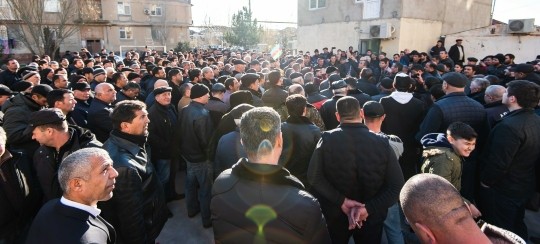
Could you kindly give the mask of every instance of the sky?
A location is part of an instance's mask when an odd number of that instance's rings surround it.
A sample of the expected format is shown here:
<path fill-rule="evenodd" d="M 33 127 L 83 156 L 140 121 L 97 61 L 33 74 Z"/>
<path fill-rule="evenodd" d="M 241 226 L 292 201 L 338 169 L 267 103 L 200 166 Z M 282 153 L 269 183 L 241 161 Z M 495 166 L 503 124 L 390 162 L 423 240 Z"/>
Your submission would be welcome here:
<path fill-rule="evenodd" d="M 219 25 L 230 26 L 232 15 L 242 8 L 242 6 L 248 6 L 249 0 L 192 0 L 192 11 L 194 26 Z M 251 0 L 251 6 L 254 17 L 261 21 L 290 22 L 297 22 L 297 1 L 291 0 Z M 509 19 L 514 19 L 535 18 L 535 24 L 540 26 L 540 0 L 495 0 L 494 19 L 507 23 Z M 261 23 L 264 27 L 280 29 L 291 26 L 296 26 L 293 24 L 273 24 Z"/>

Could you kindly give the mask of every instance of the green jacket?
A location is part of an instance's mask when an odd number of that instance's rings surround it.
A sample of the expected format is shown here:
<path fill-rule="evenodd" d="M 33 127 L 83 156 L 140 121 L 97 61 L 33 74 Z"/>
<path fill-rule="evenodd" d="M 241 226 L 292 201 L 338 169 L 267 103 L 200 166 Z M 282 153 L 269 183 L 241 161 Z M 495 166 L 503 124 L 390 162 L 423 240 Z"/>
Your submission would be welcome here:
<path fill-rule="evenodd" d="M 459 191 L 461 188 L 461 184 L 462 164 L 461 157 L 456 154 L 451 148 L 443 147 L 427 147 L 423 152 L 423 158 L 424 158 L 421 170 L 422 173 L 430 173 L 438 175 L 446 179 Z"/>

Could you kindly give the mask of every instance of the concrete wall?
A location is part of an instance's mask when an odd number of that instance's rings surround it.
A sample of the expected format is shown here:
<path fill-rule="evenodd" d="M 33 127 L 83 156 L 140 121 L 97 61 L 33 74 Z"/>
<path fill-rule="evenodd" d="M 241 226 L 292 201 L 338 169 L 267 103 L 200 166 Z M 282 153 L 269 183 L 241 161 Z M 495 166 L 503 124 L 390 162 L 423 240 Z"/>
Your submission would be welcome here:
<path fill-rule="evenodd" d="M 504 54 L 511 53 L 516 56 L 515 63 L 521 63 L 533 60 L 540 54 L 540 30 L 527 34 L 507 34 L 507 25 L 500 24 L 454 34 L 447 35 L 447 44 L 458 38 L 462 38 L 466 57 L 474 57 L 481 59 L 488 55 L 494 55 L 500 53 Z"/>
<path fill-rule="evenodd" d="M 416 19 L 402 18 L 400 24 L 400 28 L 396 29 L 396 34 L 399 38 L 399 44 L 396 46 L 392 46 L 392 53 L 396 53 L 407 48 L 407 49 L 411 50 L 416 50 L 419 52 L 427 52 L 431 47 L 435 45 L 441 33 L 442 23 L 438 21 L 432 21 L 428 20 Z"/>
<path fill-rule="evenodd" d="M 318 9 L 310 10 L 309 7 L 309 0 L 298 0 L 298 26 L 305 26 L 341 22 L 345 22 L 347 18 L 351 22 L 359 21 L 362 20 L 362 11 L 361 4 L 357 4 L 354 0 L 338 0 L 326 1 L 326 7 Z"/>
<path fill-rule="evenodd" d="M 298 50 L 309 51 L 313 52 L 314 49 L 318 49 L 322 52 L 322 47 L 328 47 L 329 49 L 334 46 L 339 49 L 345 49 L 350 46 L 357 47 L 359 38 L 358 32 L 354 28 L 358 26 L 356 22 L 351 22 L 347 23 L 330 23 L 298 27 L 297 38 L 297 46 Z"/>

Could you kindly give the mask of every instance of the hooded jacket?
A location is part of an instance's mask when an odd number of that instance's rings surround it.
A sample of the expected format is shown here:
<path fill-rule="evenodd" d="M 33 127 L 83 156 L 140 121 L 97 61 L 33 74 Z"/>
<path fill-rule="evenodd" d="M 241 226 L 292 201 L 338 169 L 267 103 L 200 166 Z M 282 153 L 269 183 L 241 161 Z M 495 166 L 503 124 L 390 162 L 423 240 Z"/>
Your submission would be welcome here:
<path fill-rule="evenodd" d="M 453 147 L 446 138 L 445 134 L 439 133 L 430 133 L 421 138 L 421 142 L 424 148 L 423 155 L 423 163 L 421 169 L 421 173 L 429 173 L 439 175 L 447 180 L 459 191 L 461 188 L 461 183 L 462 165 L 461 158 L 454 152 Z"/>

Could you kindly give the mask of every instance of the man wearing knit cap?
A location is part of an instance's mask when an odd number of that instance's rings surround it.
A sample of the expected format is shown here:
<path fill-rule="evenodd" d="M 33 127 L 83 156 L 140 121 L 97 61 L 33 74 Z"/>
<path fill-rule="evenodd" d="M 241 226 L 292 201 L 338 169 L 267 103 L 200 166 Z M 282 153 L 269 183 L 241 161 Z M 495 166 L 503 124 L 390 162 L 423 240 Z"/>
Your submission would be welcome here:
<path fill-rule="evenodd" d="M 106 74 L 104 69 L 98 68 L 97 70 L 96 68 L 93 72 L 94 79 L 90 82 L 91 89 L 94 91 L 97 85 L 102 83 L 105 82 L 106 78 Z"/>
<path fill-rule="evenodd" d="M 208 110 L 203 107 L 209 102 L 209 90 L 204 84 L 195 84 L 191 89 L 190 97 L 192 100 L 189 105 L 183 108 L 179 114 L 177 128 L 179 128 L 176 138 L 180 141 L 174 144 L 179 146 L 180 154 L 185 158 L 187 169 L 187 176 L 185 188 L 187 213 L 190 218 L 201 212 L 202 223 L 205 228 L 211 227 L 210 211 L 210 201 L 213 176 L 212 171 L 212 165 L 207 156 L 207 152 L 210 139 L 214 131 L 214 127 Z"/>
<path fill-rule="evenodd" d="M 443 91 L 447 94 L 435 102 L 428 112 L 420 126 L 420 130 L 416 135 L 417 142 L 425 135 L 429 133 L 445 133 L 447 128 L 451 123 L 459 121 L 470 125 L 478 134 L 478 140 L 481 141 L 487 135 L 486 126 L 486 112 L 482 105 L 473 99 L 466 96 L 464 89 L 467 83 L 467 78 L 462 74 L 454 72 L 450 72 L 442 76 L 443 80 Z M 463 166 L 462 183 L 462 187 L 461 192 L 463 196 L 468 199 L 474 199 L 475 175 L 476 162 L 478 151 L 474 151 L 466 160 Z M 482 148 L 482 145 L 478 145 L 478 148 Z"/>

